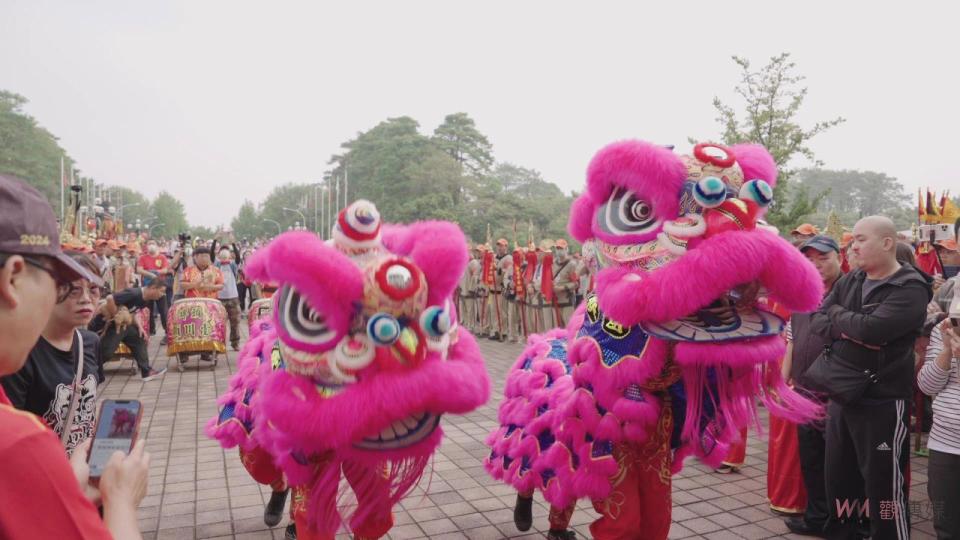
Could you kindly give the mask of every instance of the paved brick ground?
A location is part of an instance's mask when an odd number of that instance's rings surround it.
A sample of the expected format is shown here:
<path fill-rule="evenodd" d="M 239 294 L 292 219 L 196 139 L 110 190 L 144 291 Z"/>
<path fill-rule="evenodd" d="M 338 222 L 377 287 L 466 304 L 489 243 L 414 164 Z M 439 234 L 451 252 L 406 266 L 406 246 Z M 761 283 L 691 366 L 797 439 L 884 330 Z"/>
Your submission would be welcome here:
<path fill-rule="evenodd" d="M 244 539 L 282 539 L 284 523 L 271 531 L 263 524 L 262 513 L 270 491 L 254 483 L 245 472 L 235 450 L 225 451 L 203 435 L 203 426 L 216 412 L 216 396 L 225 389 L 235 368 L 235 352 L 213 369 L 192 363 L 183 374 L 178 373 L 156 340 L 150 348 L 154 367 L 168 365 L 173 369 L 163 379 L 144 384 L 130 372 L 130 362 L 108 364 L 103 398 L 140 399 L 144 404 L 143 433 L 152 456 L 149 493 L 140 510 L 140 527 L 147 539 L 229 538 Z M 520 351 L 520 345 L 494 343 L 483 339 L 482 346 L 494 385 L 493 400 L 467 417 L 444 417 L 445 440 L 435 459 L 432 473 L 396 510 L 396 525 L 389 536 L 393 539 L 459 539 L 544 538 L 547 510 L 540 498 L 534 508 L 536 533 L 518 534 L 512 523 L 512 510 L 515 494 L 512 489 L 488 478 L 480 464 L 487 452 L 482 439 L 496 425 L 496 411 L 507 367 Z M 737 475 L 718 475 L 691 460 L 674 482 L 671 538 L 733 539 L 738 538 L 791 538 L 781 519 L 769 511 L 766 498 L 766 442 L 751 433 L 746 466 Z M 918 514 L 914 519 L 913 538 L 933 538 L 926 492 L 926 459 L 913 458 L 911 496 Z M 581 538 L 590 538 L 587 526 L 596 516 L 588 504 L 581 503 L 571 521 Z"/>

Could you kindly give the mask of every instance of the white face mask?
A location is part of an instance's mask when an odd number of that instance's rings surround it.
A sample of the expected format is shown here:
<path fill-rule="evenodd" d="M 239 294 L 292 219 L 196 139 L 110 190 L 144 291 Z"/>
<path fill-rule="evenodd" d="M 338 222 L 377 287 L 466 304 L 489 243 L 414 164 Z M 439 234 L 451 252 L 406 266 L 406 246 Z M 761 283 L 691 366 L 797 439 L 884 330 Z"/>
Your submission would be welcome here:
<path fill-rule="evenodd" d="M 156 255 L 158 252 L 158 247 L 155 245 L 152 245 L 148 246 L 148 252 L 152 255 Z"/>

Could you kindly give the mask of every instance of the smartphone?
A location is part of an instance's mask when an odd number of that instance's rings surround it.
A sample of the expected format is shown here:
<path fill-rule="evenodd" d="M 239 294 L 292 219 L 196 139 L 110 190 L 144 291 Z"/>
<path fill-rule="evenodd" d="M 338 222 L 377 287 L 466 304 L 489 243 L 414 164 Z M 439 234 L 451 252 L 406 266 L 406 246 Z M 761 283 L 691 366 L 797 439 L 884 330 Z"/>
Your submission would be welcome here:
<path fill-rule="evenodd" d="M 926 240 L 932 242 L 953 239 L 954 235 L 953 224 L 927 224 L 919 226 L 919 238 L 922 240 Z"/>
<path fill-rule="evenodd" d="M 954 294 L 949 305 L 947 312 L 949 318 L 953 327 L 958 327 L 960 324 L 960 294 Z"/>
<path fill-rule="evenodd" d="M 140 401 L 134 400 L 118 400 L 108 399 L 103 401 L 89 453 L 88 462 L 90 469 L 90 478 L 94 481 L 98 480 L 111 456 L 118 450 L 127 453 L 131 451 L 138 435 L 140 423 L 142 416 L 142 405 Z"/>

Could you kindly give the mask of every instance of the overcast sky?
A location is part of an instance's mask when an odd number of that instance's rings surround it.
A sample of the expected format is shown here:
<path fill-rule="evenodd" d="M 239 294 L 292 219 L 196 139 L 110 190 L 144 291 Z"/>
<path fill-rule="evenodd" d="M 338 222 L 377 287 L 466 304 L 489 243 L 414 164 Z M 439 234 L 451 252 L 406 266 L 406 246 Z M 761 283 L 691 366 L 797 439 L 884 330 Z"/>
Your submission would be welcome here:
<path fill-rule="evenodd" d="M 686 136 L 707 139 L 718 136 L 712 97 L 730 98 L 740 73 L 728 57 L 742 54 L 758 65 L 781 51 L 790 51 L 811 90 L 800 119 L 807 124 L 841 115 L 849 121 L 811 143 L 827 167 L 877 170 L 898 177 L 913 194 L 919 185 L 960 191 L 958 41 L 956 2 L 892 2 L 889 9 L 876 2 L 641 2 L 427 1 L 255 2 L 193 0 L 174 2 L 0 0 L 0 87 L 28 97 L 27 111 L 58 137 L 83 171 L 106 183 L 128 185 L 152 196 L 164 188 L 185 202 L 190 222 L 210 226 L 227 224 L 245 198 L 259 202 L 276 184 L 319 179 L 340 143 L 390 117 L 409 115 L 429 134 L 448 112 L 468 112 L 493 144 L 496 158 L 536 169 L 567 191 L 581 188 L 588 159 L 602 144 L 619 138 L 638 137 L 687 148 Z"/>

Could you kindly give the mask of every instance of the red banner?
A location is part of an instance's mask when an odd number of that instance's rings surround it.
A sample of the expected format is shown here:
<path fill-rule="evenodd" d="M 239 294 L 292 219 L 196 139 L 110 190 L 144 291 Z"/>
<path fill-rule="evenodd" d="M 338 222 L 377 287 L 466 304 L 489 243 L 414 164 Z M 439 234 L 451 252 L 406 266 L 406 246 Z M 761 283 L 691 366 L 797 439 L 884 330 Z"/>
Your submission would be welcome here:
<path fill-rule="evenodd" d="M 495 284 L 495 269 L 493 263 L 493 253 L 489 251 L 484 253 L 482 261 L 482 269 L 481 280 L 483 284 L 491 288 L 493 288 Z"/>
<path fill-rule="evenodd" d="M 552 253 L 546 253 L 542 259 L 541 282 L 541 293 L 545 302 L 553 302 L 554 298 L 553 281 L 552 269 L 553 261 L 553 257 Z"/>
<path fill-rule="evenodd" d="M 522 300 L 525 296 L 525 289 L 523 275 L 521 268 L 522 262 L 522 254 L 519 250 L 515 250 L 512 255 L 513 263 L 513 276 L 512 276 L 515 295 L 516 300 Z"/>

